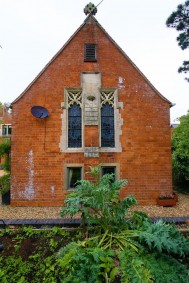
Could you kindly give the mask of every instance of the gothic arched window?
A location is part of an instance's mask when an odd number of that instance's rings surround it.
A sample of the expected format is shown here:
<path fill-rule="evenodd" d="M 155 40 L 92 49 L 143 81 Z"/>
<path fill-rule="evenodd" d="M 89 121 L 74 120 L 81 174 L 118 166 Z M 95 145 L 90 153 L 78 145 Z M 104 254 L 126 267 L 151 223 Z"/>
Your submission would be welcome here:
<path fill-rule="evenodd" d="M 68 147 L 82 147 L 82 114 L 81 107 L 76 103 L 74 103 L 69 107 L 68 112 Z"/>
<path fill-rule="evenodd" d="M 107 102 L 106 103 L 102 105 L 101 110 L 101 147 L 113 147 L 115 146 L 114 127 L 114 109 L 113 105 L 112 105 Z"/>

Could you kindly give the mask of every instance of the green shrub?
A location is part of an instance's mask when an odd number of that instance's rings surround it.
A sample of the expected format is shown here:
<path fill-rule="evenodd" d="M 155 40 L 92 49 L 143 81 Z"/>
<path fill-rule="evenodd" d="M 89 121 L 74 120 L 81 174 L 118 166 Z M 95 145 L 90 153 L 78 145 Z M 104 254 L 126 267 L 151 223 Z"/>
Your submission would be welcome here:
<path fill-rule="evenodd" d="M 119 193 L 121 188 L 127 184 L 127 180 L 118 180 L 114 182 L 114 174 L 106 174 L 99 179 L 100 167 L 91 168 L 91 173 L 95 181 L 95 182 L 84 180 L 79 181 L 75 191 L 70 193 L 65 200 L 61 213 L 62 218 L 67 215 L 72 217 L 78 213 L 82 214 L 81 215 L 82 223 L 88 222 L 91 225 L 98 225 L 105 230 L 113 227 L 116 229 L 126 225 L 124 220 L 126 215 L 128 211 L 128 207 L 137 203 L 133 196 L 129 196 L 121 201 L 119 199 Z"/>
<path fill-rule="evenodd" d="M 177 128 L 174 129 L 172 140 L 172 151 L 173 171 L 173 179 L 174 183 L 178 188 L 183 190 L 187 192 L 189 192 L 189 111 L 186 115 L 179 118 L 180 123 Z"/>
<path fill-rule="evenodd" d="M 4 162 L 2 165 L 4 170 L 10 172 L 10 158 L 11 144 L 10 139 L 4 139 L 2 143 L 0 143 L 0 157 L 4 156 L 5 157 L 5 161 Z"/>
<path fill-rule="evenodd" d="M 0 283 L 60 283 L 59 279 L 61 275 L 60 261 L 57 257 L 57 253 L 61 246 L 70 241 L 73 236 L 68 232 L 57 227 L 50 229 L 46 227 L 46 229 L 37 230 L 32 227 L 21 227 L 21 228 L 13 230 L 6 229 L 6 235 L 3 230 L 0 230 L 0 239 L 4 241 L 4 249 L 1 254 L 0 259 Z"/>
<path fill-rule="evenodd" d="M 0 177 L 0 192 L 2 195 L 5 194 L 10 191 L 10 173 L 6 174 Z"/>
<path fill-rule="evenodd" d="M 187 267 L 182 263 L 184 259 L 189 253 L 189 241 L 181 235 L 174 226 L 168 225 L 160 221 L 153 224 L 146 214 L 135 211 L 128 219 L 128 208 L 137 203 L 131 195 L 119 201 L 119 191 L 126 182 L 122 181 L 113 182 L 114 178 L 113 174 L 108 174 L 99 179 L 99 167 L 90 169 L 95 182 L 81 180 L 75 190 L 68 195 L 61 213 L 62 216 L 68 215 L 72 217 L 80 212 L 83 220 L 83 225 L 86 221 L 88 225 L 84 230 L 86 239 L 71 243 L 59 250 L 59 255 L 62 272 L 60 276 L 62 283 L 80 282 L 93 283 L 106 283 L 121 282 L 126 283 L 175 282 L 184 283 L 189 282 L 189 276 Z"/>

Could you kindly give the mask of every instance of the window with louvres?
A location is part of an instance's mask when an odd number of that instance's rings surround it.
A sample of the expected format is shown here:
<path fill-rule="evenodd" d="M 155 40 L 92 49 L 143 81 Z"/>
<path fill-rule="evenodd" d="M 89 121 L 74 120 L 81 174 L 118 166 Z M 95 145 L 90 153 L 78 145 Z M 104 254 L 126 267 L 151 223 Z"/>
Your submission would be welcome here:
<path fill-rule="evenodd" d="M 84 61 L 87 62 L 96 62 L 97 60 L 96 45 L 97 44 L 85 44 L 84 47 Z"/>

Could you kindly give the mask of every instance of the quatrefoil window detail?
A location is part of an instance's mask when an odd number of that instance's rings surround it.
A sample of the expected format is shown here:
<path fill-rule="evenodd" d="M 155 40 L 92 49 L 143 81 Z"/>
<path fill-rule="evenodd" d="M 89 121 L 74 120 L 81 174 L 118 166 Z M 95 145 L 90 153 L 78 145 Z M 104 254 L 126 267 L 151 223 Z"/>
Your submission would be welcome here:
<path fill-rule="evenodd" d="M 114 91 L 106 90 L 108 91 L 101 91 L 101 147 L 114 147 L 115 145 L 115 133 L 114 118 L 115 120 L 114 113 Z"/>
<path fill-rule="evenodd" d="M 75 103 L 81 107 L 82 105 L 82 91 L 74 90 L 69 90 L 68 93 L 68 108 L 69 108 Z"/>
<path fill-rule="evenodd" d="M 107 103 L 113 107 L 114 107 L 114 91 L 101 91 L 101 107 Z"/>

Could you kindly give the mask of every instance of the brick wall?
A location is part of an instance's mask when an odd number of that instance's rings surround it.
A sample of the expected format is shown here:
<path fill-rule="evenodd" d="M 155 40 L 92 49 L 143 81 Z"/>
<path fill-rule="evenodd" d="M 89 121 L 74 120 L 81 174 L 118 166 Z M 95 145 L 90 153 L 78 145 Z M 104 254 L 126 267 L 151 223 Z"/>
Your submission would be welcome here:
<path fill-rule="evenodd" d="M 99 164 L 119 164 L 119 178 L 128 179 L 129 183 L 127 187 L 121 191 L 121 198 L 129 194 L 134 194 L 141 204 L 153 204 L 160 193 L 172 191 L 171 161 L 169 102 L 160 96 L 150 83 L 146 79 L 93 19 L 90 19 L 81 27 L 67 45 L 63 48 L 17 101 L 13 105 L 12 154 L 12 172 L 11 205 L 28 206 L 57 206 L 62 204 L 67 192 L 65 185 L 65 166 L 72 164 L 82 164 L 86 173 L 90 165 L 95 166 Z M 124 106 L 117 111 L 123 120 L 120 137 L 121 147 L 121 152 L 99 152 L 99 158 L 85 158 L 83 152 L 68 153 L 60 150 L 60 138 L 62 134 L 62 115 L 64 110 L 61 106 L 64 101 L 64 88 L 81 88 L 80 76 L 82 72 L 101 72 L 101 83 L 103 88 L 113 87 L 117 89 L 118 101 Z M 97 43 L 97 62 L 84 62 L 84 43 Z M 85 126 L 85 147 L 90 146 L 90 140 L 94 141 L 94 146 L 98 146 L 98 139 L 99 131 L 98 126 Z M 50 116 L 45 119 L 38 119 L 32 116 L 30 110 L 33 105 L 41 105 L 48 109 Z M 84 178 L 88 178 L 88 174 L 84 174 Z"/>

